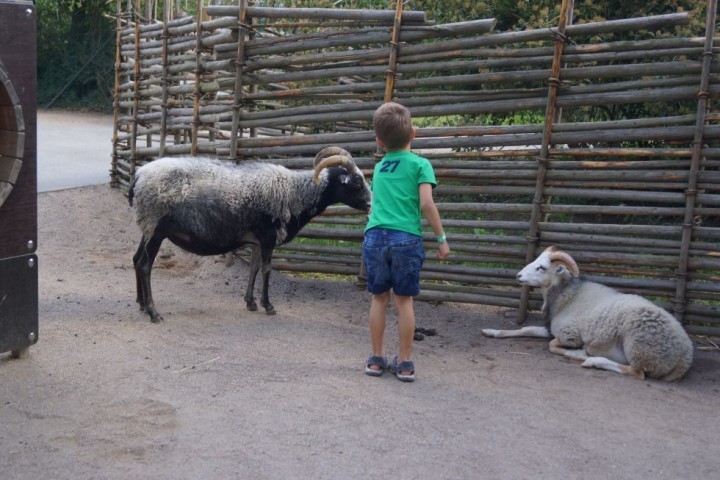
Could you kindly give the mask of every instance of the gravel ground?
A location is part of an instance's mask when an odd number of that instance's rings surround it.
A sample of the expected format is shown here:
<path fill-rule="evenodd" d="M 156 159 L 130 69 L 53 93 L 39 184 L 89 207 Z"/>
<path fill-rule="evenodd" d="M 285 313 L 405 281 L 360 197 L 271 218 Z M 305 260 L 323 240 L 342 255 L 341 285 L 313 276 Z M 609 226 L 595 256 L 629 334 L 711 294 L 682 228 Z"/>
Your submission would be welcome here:
<path fill-rule="evenodd" d="M 368 295 L 348 283 L 273 274 L 271 296 L 278 315 L 247 311 L 242 300 L 248 269 L 242 260 L 227 268 L 218 258 L 192 256 L 166 244 L 154 271 L 155 301 L 166 321 L 156 326 L 137 309 L 131 257 L 140 237 L 122 192 L 101 185 L 39 194 L 40 336 L 27 359 L 17 360 L 0 353 L 0 469 L 2 479 L 116 479 L 139 478 L 357 479 L 364 478 L 427 479 L 702 479 L 717 478 L 720 465 L 720 431 L 717 427 L 720 386 L 720 352 L 698 338 L 694 367 L 680 383 L 640 381 L 609 372 L 587 369 L 548 352 L 545 341 L 534 339 L 491 340 L 481 335 L 481 328 L 513 328 L 512 312 L 488 306 L 416 303 L 418 326 L 437 329 L 438 335 L 416 343 L 417 382 L 405 385 L 389 375 L 374 379 L 363 374 L 363 362 L 371 350 L 367 325 Z M 387 335 L 389 352 L 396 351 L 396 325 L 391 314 Z"/>

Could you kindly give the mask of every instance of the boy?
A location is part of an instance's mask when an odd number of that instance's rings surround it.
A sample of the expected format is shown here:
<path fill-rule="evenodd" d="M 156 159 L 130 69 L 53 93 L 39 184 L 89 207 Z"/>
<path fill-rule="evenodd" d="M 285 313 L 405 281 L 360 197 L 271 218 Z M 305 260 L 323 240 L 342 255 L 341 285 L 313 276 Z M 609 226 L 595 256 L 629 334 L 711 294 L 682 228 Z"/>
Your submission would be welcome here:
<path fill-rule="evenodd" d="M 372 294 L 369 321 L 373 353 L 367 360 L 365 373 L 372 376 L 381 376 L 386 368 L 394 372 L 399 380 L 409 382 L 415 380 L 415 368 L 411 356 L 415 325 L 413 299 L 419 292 L 419 279 L 424 257 L 421 223 L 421 210 L 438 238 L 438 259 L 446 259 L 450 252 L 431 190 L 437 185 L 433 169 L 428 160 L 409 151 L 415 134 L 408 108 L 390 101 L 377 109 L 373 117 L 377 145 L 387 153 L 375 167 L 371 188 L 373 192 L 372 205 L 363 243 L 363 259 L 367 274 L 368 291 Z M 386 313 L 392 288 L 398 313 L 399 353 L 389 366 L 384 351 L 384 337 L 386 322 Z"/>

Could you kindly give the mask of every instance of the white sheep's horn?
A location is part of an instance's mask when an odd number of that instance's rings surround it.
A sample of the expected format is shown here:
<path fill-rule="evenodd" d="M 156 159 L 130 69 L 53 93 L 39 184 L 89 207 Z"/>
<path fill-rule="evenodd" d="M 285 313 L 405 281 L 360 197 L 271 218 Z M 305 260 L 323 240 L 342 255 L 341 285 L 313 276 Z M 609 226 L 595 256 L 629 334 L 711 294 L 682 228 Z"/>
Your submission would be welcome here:
<path fill-rule="evenodd" d="M 316 165 L 313 176 L 313 183 L 317 185 L 319 184 L 319 178 L 320 172 L 324 169 L 338 165 L 347 169 L 349 173 L 353 174 L 357 172 L 357 167 L 352 159 L 348 157 L 339 155 L 336 155 L 323 159 L 320 163 Z"/>
<path fill-rule="evenodd" d="M 558 250 L 553 246 L 546 248 L 546 250 L 549 254 L 550 261 L 563 263 L 569 270 L 574 277 L 579 277 L 579 269 L 575 261 L 568 253 Z"/>
<path fill-rule="evenodd" d="M 352 155 L 347 151 L 339 147 L 335 146 L 330 146 L 332 147 L 327 147 L 321 150 L 316 156 L 314 160 L 313 167 L 316 167 L 321 160 L 328 157 L 335 155 L 339 155 L 347 157 L 352 159 Z"/>

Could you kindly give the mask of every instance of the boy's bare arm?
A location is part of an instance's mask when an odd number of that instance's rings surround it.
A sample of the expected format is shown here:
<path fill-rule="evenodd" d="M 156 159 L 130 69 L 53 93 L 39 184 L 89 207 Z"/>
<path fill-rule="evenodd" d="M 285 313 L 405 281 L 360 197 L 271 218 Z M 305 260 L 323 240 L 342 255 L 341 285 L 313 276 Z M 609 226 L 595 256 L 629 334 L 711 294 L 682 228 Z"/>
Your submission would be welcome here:
<path fill-rule="evenodd" d="M 419 187 L 420 206 L 430 225 L 437 238 L 444 237 L 444 232 L 440 216 L 432 195 L 432 185 L 428 183 L 422 183 Z M 443 241 L 438 243 L 438 251 L 437 255 L 440 260 L 449 257 L 450 251 L 447 241 Z"/>

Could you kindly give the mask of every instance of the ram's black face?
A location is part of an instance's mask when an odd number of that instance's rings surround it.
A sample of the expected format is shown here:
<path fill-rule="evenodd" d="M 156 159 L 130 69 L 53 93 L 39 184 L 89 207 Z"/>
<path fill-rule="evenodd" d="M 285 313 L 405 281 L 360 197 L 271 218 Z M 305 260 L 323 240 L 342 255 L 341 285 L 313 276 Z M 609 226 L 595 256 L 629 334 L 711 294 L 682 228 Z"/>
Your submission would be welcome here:
<path fill-rule="evenodd" d="M 371 192 L 369 186 L 365 180 L 362 172 L 351 174 L 347 172 L 344 168 L 340 168 L 340 173 L 337 178 L 338 182 L 336 188 L 337 200 L 353 208 L 367 212 L 369 211 L 371 203 Z"/>

